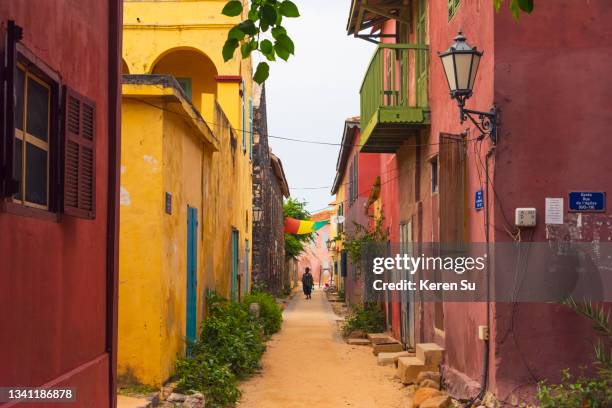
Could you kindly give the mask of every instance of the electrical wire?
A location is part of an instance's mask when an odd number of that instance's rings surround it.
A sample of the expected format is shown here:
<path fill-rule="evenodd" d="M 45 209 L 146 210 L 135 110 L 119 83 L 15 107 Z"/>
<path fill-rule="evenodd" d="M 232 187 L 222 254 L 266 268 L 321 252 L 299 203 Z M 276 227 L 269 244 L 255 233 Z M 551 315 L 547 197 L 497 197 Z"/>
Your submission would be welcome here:
<path fill-rule="evenodd" d="M 301 143 L 329 146 L 358 147 L 362 147 L 365 145 L 357 144 L 327 142 L 293 138 L 272 135 L 268 134 L 267 137 L 270 138 Z M 140 98 L 130 98 L 131 100 L 135 100 L 142 103 L 160 110 L 190 119 L 193 119 L 188 115 L 173 111 Z M 256 133 L 246 129 L 235 128 L 231 126 L 222 125 L 217 123 L 205 120 L 200 115 L 200 119 L 209 126 L 218 126 L 242 133 L 243 132 L 250 135 Z M 453 143 L 464 142 L 462 141 L 451 141 L 447 142 L 428 143 L 411 145 L 401 145 L 404 147 L 413 147 L 434 146 Z M 465 140 L 466 141 L 472 141 L 477 139 Z"/>

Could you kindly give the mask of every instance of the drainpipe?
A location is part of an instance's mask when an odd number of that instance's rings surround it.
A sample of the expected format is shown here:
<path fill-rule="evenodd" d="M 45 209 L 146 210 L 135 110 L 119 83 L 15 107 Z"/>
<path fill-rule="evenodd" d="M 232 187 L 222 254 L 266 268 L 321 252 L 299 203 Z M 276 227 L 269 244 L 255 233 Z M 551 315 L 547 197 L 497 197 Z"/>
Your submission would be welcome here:
<path fill-rule="evenodd" d="M 495 151 L 495 147 L 491 147 L 486 156 L 485 161 L 486 188 L 485 193 L 485 232 L 487 264 L 486 287 L 486 324 L 489 334 L 484 341 L 483 356 L 482 373 L 480 387 L 480 392 L 468 402 L 468 406 L 471 406 L 478 402 L 482 401 L 488 388 L 489 367 L 490 345 L 490 333 L 491 313 L 490 308 L 491 304 L 490 291 L 491 276 L 490 265 L 490 214 L 489 208 L 490 198 L 489 160 Z"/>

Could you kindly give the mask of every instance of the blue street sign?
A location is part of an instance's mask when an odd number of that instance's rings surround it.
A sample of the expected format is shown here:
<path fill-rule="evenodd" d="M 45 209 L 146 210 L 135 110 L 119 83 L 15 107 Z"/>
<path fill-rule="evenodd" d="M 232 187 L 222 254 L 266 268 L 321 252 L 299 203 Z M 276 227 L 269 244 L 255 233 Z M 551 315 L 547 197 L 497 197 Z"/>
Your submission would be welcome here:
<path fill-rule="evenodd" d="M 483 190 L 479 190 L 475 192 L 475 199 L 474 204 L 475 202 L 475 209 L 478 211 L 484 208 L 484 201 L 483 194 Z"/>
<path fill-rule="evenodd" d="M 569 192 L 569 211 L 576 212 L 602 212 L 606 210 L 606 192 Z"/>

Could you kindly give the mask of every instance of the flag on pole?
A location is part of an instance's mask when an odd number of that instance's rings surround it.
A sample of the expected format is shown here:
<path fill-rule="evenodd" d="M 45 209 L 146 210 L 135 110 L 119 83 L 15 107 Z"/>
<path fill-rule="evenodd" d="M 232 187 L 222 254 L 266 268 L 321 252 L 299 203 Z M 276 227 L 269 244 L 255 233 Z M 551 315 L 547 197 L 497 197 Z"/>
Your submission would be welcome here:
<path fill-rule="evenodd" d="M 292 234 L 302 235 L 303 234 L 309 234 L 318 230 L 329 224 L 329 220 L 317 221 L 312 221 L 300 220 L 292 218 L 286 217 L 284 224 L 284 232 Z"/>

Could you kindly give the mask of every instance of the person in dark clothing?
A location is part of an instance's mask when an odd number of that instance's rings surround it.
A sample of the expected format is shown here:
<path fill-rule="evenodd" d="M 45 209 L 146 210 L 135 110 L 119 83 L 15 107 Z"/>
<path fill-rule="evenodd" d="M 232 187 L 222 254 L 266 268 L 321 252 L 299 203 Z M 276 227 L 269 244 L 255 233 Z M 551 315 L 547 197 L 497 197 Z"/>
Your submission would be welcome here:
<path fill-rule="evenodd" d="M 310 272 L 310 268 L 306 266 L 304 275 L 302 277 L 302 281 L 303 291 L 306 296 L 306 299 L 311 299 L 311 296 L 312 288 L 314 285 L 313 277 L 311 273 Z"/>

